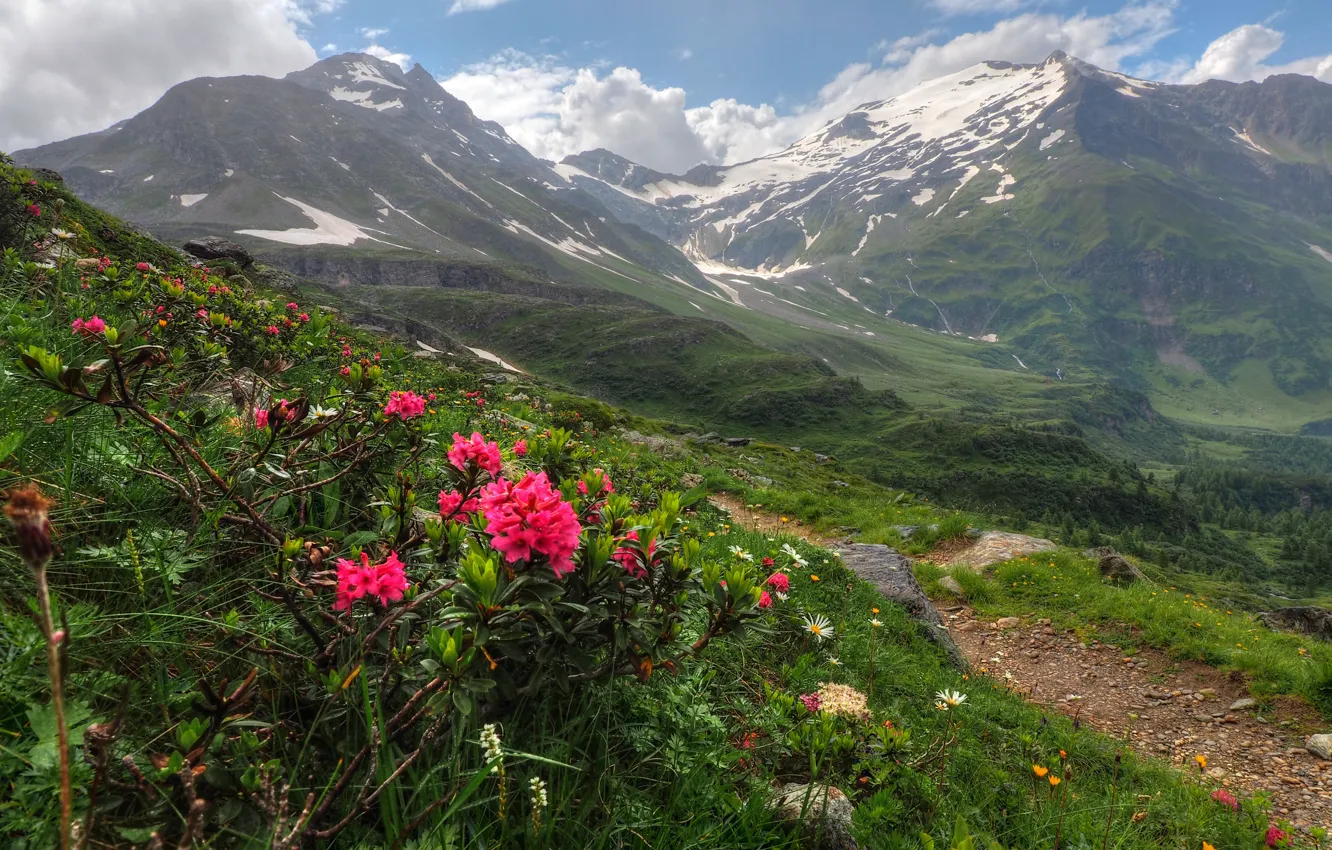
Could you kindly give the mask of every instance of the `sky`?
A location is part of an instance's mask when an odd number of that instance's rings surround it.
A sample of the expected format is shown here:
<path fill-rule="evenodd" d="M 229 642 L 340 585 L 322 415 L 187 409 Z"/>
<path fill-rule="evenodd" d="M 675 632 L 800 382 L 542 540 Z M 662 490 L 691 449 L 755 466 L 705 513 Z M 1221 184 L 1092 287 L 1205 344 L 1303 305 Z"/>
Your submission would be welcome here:
<path fill-rule="evenodd" d="M 534 154 L 551 159 L 601 146 L 661 171 L 680 172 L 700 162 L 730 164 L 778 150 L 865 102 L 893 97 L 918 83 L 988 60 L 1037 62 L 1059 49 L 1106 69 L 1173 83 L 1260 80 L 1274 73 L 1303 73 L 1332 84 L 1332 0 L 845 0 L 207 0 L 0 0 L 0 150 L 15 150 L 105 128 L 155 103 L 170 86 L 195 77 L 250 73 L 279 76 L 337 52 L 364 51 L 408 67 L 418 62 L 483 118 L 497 121 Z"/>

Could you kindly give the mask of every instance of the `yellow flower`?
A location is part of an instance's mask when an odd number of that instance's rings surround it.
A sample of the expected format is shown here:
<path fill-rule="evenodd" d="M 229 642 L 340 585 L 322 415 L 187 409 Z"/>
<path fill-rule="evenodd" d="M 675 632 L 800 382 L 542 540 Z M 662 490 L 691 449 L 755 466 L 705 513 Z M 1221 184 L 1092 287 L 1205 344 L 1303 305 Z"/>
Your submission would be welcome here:
<path fill-rule="evenodd" d="M 819 576 L 811 574 L 810 578 L 812 582 L 816 582 L 820 581 Z"/>
<path fill-rule="evenodd" d="M 1035 774 L 1039 778 L 1043 778 L 1049 773 L 1048 768 L 1044 767 L 1040 765 L 1033 765 L 1033 770 Z"/>
<path fill-rule="evenodd" d="M 1205 755 L 1199 754 L 1195 756 L 1195 760 L 1201 770 L 1207 768 L 1207 759 Z"/>
<path fill-rule="evenodd" d="M 1203 850 L 1215 850 L 1215 847 L 1209 843 L 1203 840 L 1202 846 Z"/>
<path fill-rule="evenodd" d="M 876 615 L 880 613 L 880 609 L 876 607 L 872 607 L 871 609 L 871 613 Z"/>
<path fill-rule="evenodd" d="M 1057 775 L 1051 775 L 1047 778 L 1049 782 L 1052 787 L 1058 786 L 1062 781 Z"/>

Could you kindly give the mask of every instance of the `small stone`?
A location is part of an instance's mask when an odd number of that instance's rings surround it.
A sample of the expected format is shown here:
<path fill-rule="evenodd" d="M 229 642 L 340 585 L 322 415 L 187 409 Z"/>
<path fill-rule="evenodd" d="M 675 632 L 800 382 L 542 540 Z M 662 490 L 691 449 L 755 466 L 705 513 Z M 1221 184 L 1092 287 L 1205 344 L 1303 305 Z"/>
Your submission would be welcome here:
<path fill-rule="evenodd" d="M 1306 740 L 1306 749 L 1311 753 L 1325 760 L 1332 760 L 1332 734 L 1325 733 L 1311 736 Z"/>
<path fill-rule="evenodd" d="M 1242 698 L 1233 702 L 1230 706 L 1228 710 L 1232 712 L 1244 710 L 1252 708 L 1257 705 L 1257 700 L 1250 698 Z"/>
<path fill-rule="evenodd" d="M 939 581 L 939 586 L 954 596 L 960 599 L 965 599 L 966 595 L 964 590 L 958 581 L 952 575 L 944 575 Z"/>
<path fill-rule="evenodd" d="M 996 621 L 995 627 L 1001 629 L 1007 629 L 1016 628 L 1021 625 L 1020 619 L 1016 617 L 1004 617 Z"/>

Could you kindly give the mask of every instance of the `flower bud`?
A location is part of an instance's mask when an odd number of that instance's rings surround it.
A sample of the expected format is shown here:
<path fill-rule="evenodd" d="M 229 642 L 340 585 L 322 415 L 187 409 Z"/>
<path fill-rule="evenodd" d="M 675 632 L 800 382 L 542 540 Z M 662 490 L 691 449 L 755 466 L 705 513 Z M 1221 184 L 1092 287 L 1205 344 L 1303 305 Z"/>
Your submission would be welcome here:
<path fill-rule="evenodd" d="M 15 529 L 19 554 L 30 568 L 37 569 L 45 566 L 54 554 L 49 513 L 52 503 L 34 487 L 23 487 L 12 492 L 3 510 Z"/>

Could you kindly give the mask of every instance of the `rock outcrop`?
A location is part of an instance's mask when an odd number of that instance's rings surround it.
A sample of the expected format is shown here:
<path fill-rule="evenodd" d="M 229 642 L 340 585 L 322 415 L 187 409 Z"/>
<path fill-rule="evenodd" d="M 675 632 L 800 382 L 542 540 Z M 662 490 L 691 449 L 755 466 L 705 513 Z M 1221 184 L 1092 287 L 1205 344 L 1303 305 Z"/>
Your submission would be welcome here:
<path fill-rule="evenodd" d="M 1117 553 L 1112 552 L 1100 558 L 1099 569 L 1103 578 L 1119 583 L 1130 584 L 1139 581 L 1145 581 L 1146 577 L 1138 567 Z"/>
<path fill-rule="evenodd" d="M 880 544 L 847 544 L 837 549 L 845 564 L 861 578 L 873 584 L 880 593 L 890 600 L 905 607 L 910 615 L 922 628 L 926 636 L 944 652 L 955 667 L 965 669 L 966 663 L 952 638 L 944 627 L 942 617 L 921 588 L 914 575 L 911 560 L 895 550 Z"/>
<path fill-rule="evenodd" d="M 182 247 L 188 254 L 203 260 L 230 260 L 243 267 L 251 266 L 254 261 L 253 257 L 247 249 L 235 242 L 215 236 L 208 236 L 189 240 Z"/>
<path fill-rule="evenodd" d="M 1315 606 L 1293 606 L 1256 614 L 1257 619 L 1271 629 L 1296 632 L 1332 641 L 1332 610 Z"/>
<path fill-rule="evenodd" d="M 858 845 L 852 834 L 853 805 L 844 793 L 836 787 L 819 784 L 788 783 L 777 787 L 768 805 L 776 810 L 779 819 L 800 829 L 812 841 L 808 846 L 826 850 L 858 850 Z"/>
<path fill-rule="evenodd" d="M 995 564 L 1040 552 L 1051 551 L 1057 548 L 1052 541 L 1009 532 L 989 531 L 983 533 L 973 546 L 953 558 L 952 564 L 966 566 L 975 571 L 981 571 Z"/>

